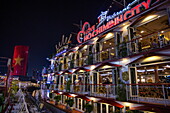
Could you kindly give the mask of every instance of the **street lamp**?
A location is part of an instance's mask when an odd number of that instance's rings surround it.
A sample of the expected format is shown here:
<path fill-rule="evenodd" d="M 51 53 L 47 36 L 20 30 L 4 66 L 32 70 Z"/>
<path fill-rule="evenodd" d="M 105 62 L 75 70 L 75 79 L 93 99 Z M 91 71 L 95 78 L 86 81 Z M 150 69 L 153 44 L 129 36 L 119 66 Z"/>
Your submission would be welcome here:
<path fill-rule="evenodd" d="M 7 96 L 7 92 L 9 87 L 8 82 L 10 81 L 8 80 L 10 75 L 11 69 L 11 58 L 5 57 L 0 57 L 0 59 L 4 59 L 9 60 L 7 62 L 7 66 L 8 70 L 7 68 L 7 74 L 5 75 L 7 75 L 5 87 L 5 96 Z"/>

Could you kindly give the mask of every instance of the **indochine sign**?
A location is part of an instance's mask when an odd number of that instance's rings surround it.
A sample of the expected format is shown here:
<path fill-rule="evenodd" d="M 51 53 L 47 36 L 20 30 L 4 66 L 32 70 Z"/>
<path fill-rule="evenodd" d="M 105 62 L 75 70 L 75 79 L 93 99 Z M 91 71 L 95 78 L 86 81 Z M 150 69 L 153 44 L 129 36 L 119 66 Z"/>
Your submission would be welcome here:
<path fill-rule="evenodd" d="M 92 38 L 109 29 L 113 27 L 114 26 L 115 26 L 128 19 L 129 19 L 134 16 L 140 13 L 144 10 L 146 10 L 150 8 L 151 6 L 160 1 L 161 0 L 150 0 L 142 1 L 141 3 L 137 3 L 141 0 L 136 0 L 132 2 L 133 3 L 128 4 L 126 8 L 125 8 L 121 11 L 117 12 L 112 15 L 107 16 L 108 12 L 109 11 L 101 12 L 101 14 L 98 18 L 99 23 L 96 27 L 95 25 L 91 26 L 90 25 L 88 22 L 85 22 L 83 25 L 82 30 L 78 32 L 77 37 L 77 41 L 80 43 L 82 43 Z M 105 22 L 106 20 L 106 24 L 100 25 Z M 135 6 L 133 5 L 136 4 Z M 135 7 L 132 7 L 133 6 Z"/>

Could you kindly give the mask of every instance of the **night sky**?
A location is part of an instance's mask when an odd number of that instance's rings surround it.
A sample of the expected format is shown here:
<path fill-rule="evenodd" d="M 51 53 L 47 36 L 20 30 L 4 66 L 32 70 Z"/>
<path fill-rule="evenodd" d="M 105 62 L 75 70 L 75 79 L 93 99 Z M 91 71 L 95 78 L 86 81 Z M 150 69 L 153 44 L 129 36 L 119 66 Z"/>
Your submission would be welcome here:
<path fill-rule="evenodd" d="M 61 39 L 62 35 L 69 36 L 69 34 L 73 32 L 78 34 L 79 28 L 72 24 L 79 24 L 82 19 L 83 24 L 86 21 L 90 22 L 91 26 L 97 22 L 97 17 L 100 15 L 101 11 L 104 11 L 108 9 L 112 2 L 112 0 L 66 0 L 9 0 L 0 0 L 0 57 L 8 57 L 12 58 L 13 54 L 14 46 L 17 45 L 26 45 L 30 47 L 29 53 L 28 64 L 28 72 L 31 76 L 33 69 L 42 70 L 43 65 L 47 67 L 50 63 L 45 59 L 53 53 L 55 53 L 55 46 Z M 123 7 L 117 4 L 113 6 L 112 11 L 117 10 Z M 76 36 L 73 34 L 72 40 L 74 40 Z"/>

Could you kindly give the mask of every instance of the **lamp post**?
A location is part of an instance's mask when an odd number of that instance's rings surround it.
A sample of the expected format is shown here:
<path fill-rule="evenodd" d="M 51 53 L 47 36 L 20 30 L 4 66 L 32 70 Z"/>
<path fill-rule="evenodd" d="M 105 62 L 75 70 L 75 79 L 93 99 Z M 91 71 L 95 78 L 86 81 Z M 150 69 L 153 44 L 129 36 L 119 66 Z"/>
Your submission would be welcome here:
<path fill-rule="evenodd" d="M 10 73 L 11 72 L 11 58 L 7 58 L 7 57 L 0 57 L 0 59 L 2 59 L 2 60 L 7 60 L 7 64 L 6 65 L 2 65 L 2 67 L 7 67 L 7 73 L 5 71 L 6 75 L 7 75 L 6 80 L 5 80 L 5 91 L 4 91 L 4 96 L 6 98 L 7 97 L 7 101 L 8 101 L 8 103 L 10 104 L 10 102 L 8 97 L 10 96 L 8 95 L 8 89 L 9 87 L 8 87 L 9 85 L 8 85 L 8 81 L 9 81 L 8 79 L 9 79 Z M 2 105 L 2 110 L 5 110 L 3 109 L 5 105 L 5 104 Z M 3 63 L 4 61 L 2 61 Z M 6 63 L 6 62 L 5 62 Z M 8 97 L 7 97 L 8 96 Z"/>
<path fill-rule="evenodd" d="M 9 83 L 8 85 L 9 80 L 8 80 L 10 75 L 11 69 L 11 58 L 5 57 L 0 57 L 0 59 L 4 59 L 8 60 L 7 63 L 7 75 L 5 87 L 5 98 L 7 96 L 7 92 L 9 87 Z"/>

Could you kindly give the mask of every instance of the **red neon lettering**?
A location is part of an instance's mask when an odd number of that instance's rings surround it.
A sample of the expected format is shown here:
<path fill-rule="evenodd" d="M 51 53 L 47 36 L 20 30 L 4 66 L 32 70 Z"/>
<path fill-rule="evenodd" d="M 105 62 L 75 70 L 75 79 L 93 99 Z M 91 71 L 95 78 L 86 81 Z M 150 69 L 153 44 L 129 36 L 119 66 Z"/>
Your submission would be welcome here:
<path fill-rule="evenodd" d="M 86 36 L 85 40 L 89 40 L 91 37 L 91 33 L 90 33 L 87 35 Z"/>
<path fill-rule="evenodd" d="M 147 9 L 149 8 L 151 4 L 151 0 L 147 0 L 147 2 L 144 1 L 140 4 L 139 4 L 131 9 L 131 10 L 126 11 L 125 13 L 120 15 L 113 19 L 108 22 L 106 23 L 108 24 L 103 25 L 96 29 L 94 28 L 96 28 L 94 24 L 91 28 L 90 26 L 91 25 L 87 22 L 84 23 L 82 29 L 78 34 L 77 36 L 77 40 L 80 44 L 81 43 L 84 41 L 91 39 L 93 37 L 94 37 L 108 29 L 130 18 L 136 14 L 140 13 L 141 12 L 140 7 L 145 7 L 143 8 Z M 157 2 L 161 1 L 159 0 L 155 1 Z"/>
<path fill-rule="evenodd" d="M 136 14 L 140 13 L 140 10 L 141 4 L 140 4 L 136 6 L 131 10 L 135 10 L 134 11 L 136 10 Z"/>
<path fill-rule="evenodd" d="M 150 7 L 151 1 L 152 0 L 147 0 L 147 4 L 145 1 L 141 3 L 145 8 L 146 9 L 148 9 Z"/>
<path fill-rule="evenodd" d="M 99 27 L 99 33 L 102 33 L 103 31 L 103 26 Z"/>
<path fill-rule="evenodd" d="M 126 20 L 132 16 L 132 14 L 131 10 L 129 10 L 125 12 L 124 15 L 124 20 Z M 127 17 L 128 14 L 129 14 L 131 15 Z"/>
<path fill-rule="evenodd" d="M 91 27 L 93 31 L 94 29 L 95 31 L 95 25 L 94 25 Z"/>
<path fill-rule="evenodd" d="M 87 35 L 84 37 L 84 41 L 88 40 L 88 36 Z"/>
<path fill-rule="evenodd" d="M 103 27 L 102 32 L 108 29 L 109 28 L 109 24 L 107 23 L 108 24 L 101 26 Z"/>
<path fill-rule="evenodd" d="M 98 34 L 102 32 L 102 27 L 100 27 L 98 29 L 97 28 Z"/>
<path fill-rule="evenodd" d="M 85 31 L 85 27 L 88 26 L 89 29 L 90 25 L 88 22 L 86 22 L 83 24 L 82 31 Z"/>
<path fill-rule="evenodd" d="M 99 34 L 98 31 L 98 29 L 97 29 L 93 31 L 92 35 L 94 35 L 95 36 Z M 93 37 L 94 36 L 92 36 L 92 37 Z"/>
<path fill-rule="evenodd" d="M 119 17 L 120 16 L 116 17 L 116 22 L 114 23 L 118 24 L 123 21 L 123 15 L 119 15 L 121 16 Z"/>
<path fill-rule="evenodd" d="M 81 35 L 82 34 L 84 34 L 84 31 L 80 31 L 77 35 L 77 40 L 79 43 L 83 43 L 80 41 Z"/>
<path fill-rule="evenodd" d="M 109 26 L 109 28 L 113 27 L 115 24 L 113 20 L 112 20 L 108 22 Z"/>

